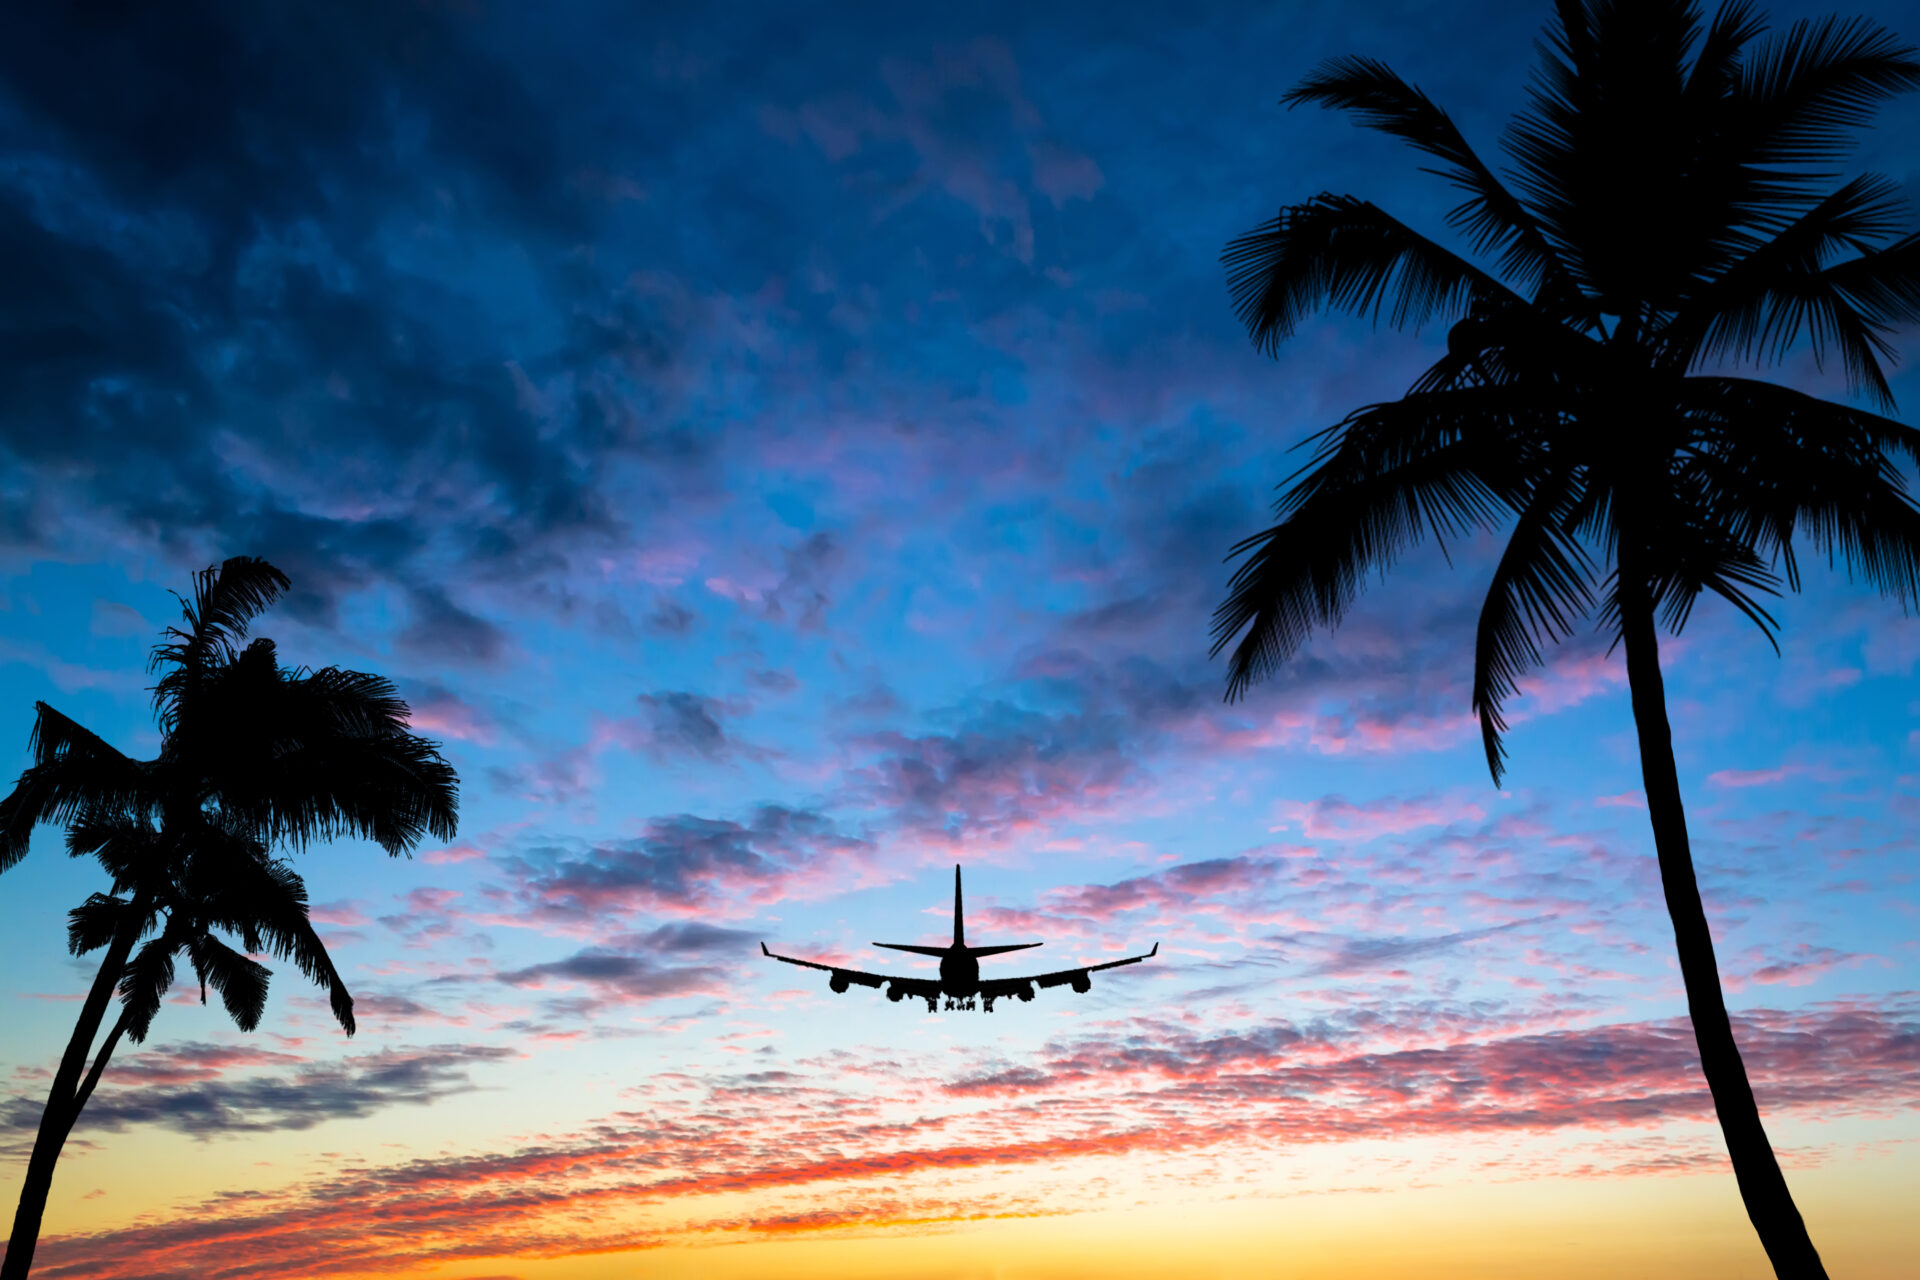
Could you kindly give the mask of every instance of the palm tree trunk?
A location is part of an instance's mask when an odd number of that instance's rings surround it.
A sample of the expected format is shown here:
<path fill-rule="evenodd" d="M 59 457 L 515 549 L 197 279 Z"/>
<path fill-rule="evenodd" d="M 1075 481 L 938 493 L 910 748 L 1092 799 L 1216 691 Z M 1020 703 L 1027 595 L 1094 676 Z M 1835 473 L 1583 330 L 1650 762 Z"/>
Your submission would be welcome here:
<path fill-rule="evenodd" d="M 140 909 L 132 912 L 136 922 L 111 942 L 83 1006 L 72 1036 L 50 1089 L 29 1161 L 7 1250 L 0 1262 L 0 1280 L 27 1280 L 57 1160 L 66 1138 L 124 1029 L 124 1021 L 116 1023 L 91 1070 L 87 1067 L 94 1040 L 139 931 Z"/>
<path fill-rule="evenodd" d="M 1630 582 L 1628 565 L 1622 565 L 1620 595 L 1623 639 L 1646 796 L 1666 902 L 1674 929 L 1678 956 L 1703 1072 L 1711 1093 L 1745 1207 L 1779 1280 L 1826 1280 L 1826 1273 L 1792 1198 L 1764 1129 L 1724 1003 L 1710 932 L 1693 867 L 1665 700 L 1651 596 L 1643 583 Z"/>

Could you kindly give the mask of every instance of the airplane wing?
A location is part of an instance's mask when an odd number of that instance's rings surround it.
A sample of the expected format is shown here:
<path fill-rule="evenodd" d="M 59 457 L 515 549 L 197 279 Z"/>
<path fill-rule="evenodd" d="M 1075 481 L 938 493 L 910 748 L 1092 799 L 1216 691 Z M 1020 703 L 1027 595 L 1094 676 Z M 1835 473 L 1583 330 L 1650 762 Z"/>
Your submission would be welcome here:
<path fill-rule="evenodd" d="M 1023 1001 L 1032 1000 L 1035 987 L 1043 988 L 1070 985 L 1078 994 L 1090 990 L 1093 972 L 1141 962 L 1157 956 L 1157 942 L 1148 953 L 1084 967 L 1022 977 L 985 979 L 980 982 L 980 994 L 986 999 L 1017 997 Z"/>
<path fill-rule="evenodd" d="M 772 953 L 763 941 L 762 946 L 763 955 L 786 963 L 827 972 L 831 975 L 829 985 L 834 992 L 842 993 L 855 984 L 871 988 L 887 987 L 888 999 L 897 1001 L 908 996 L 927 1000 L 931 1007 L 941 994 L 940 982 L 934 980 L 875 974 Z"/>

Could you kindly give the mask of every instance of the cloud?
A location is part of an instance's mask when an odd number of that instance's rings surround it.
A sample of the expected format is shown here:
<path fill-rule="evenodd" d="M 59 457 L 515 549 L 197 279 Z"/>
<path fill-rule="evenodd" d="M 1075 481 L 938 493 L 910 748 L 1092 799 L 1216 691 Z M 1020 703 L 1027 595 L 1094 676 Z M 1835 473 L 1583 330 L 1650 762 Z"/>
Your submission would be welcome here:
<path fill-rule="evenodd" d="M 63 692 L 98 689 L 126 694 L 141 688 L 147 684 L 136 671 L 124 669 L 114 670 L 99 669 L 68 661 L 32 642 L 0 636 L 0 663 L 18 663 L 37 669 L 45 679 Z"/>
<path fill-rule="evenodd" d="M 167 1054 L 158 1065 L 110 1072 L 80 1117 L 79 1129 L 117 1131 L 138 1125 L 153 1125 L 200 1137 L 218 1133 L 304 1130 L 329 1120 L 360 1118 L 397 1105 L 421 1106 L 475 1089 L 469 1075 L 471 1068 L 519 1056 L 511 1049 L 482 1045 L 444 1045 L 415 1050 L 394 1050 L 328 1063 L 308 1063 L 279 1074 L 229 1078 L 229 1068 L 274 1065 L 288 1059 L 276 1055 L 208 1053 L 212 1046 L 191 1046 Z M 16 1097 L 0 1108 L 0 1125 L 17 1132 L 37 1127 L 41 1108 L 36 1100 Z M 137 1081 L 128 1086 L 115 1077 Z"/>
<path fill-rule="evenodd" d="M 765 621 L 788 624 L 801 632 L 820 631 L 832 602 L 830 591 L 834 576 L 845 561 L 845 550 L 833 532 L 821 529 L 782 552 L 783 568 L 776 573 L 766 570 L 708 576 L 704 585 L 714 594 L 742 605 L 757 605 L 758 616 Z"/>
<path fill-rule="evenodd" d="M 915 159 L 911 172 L 887 205 L 889 215 L 921 201 L 925 193 L 937 192 L 975 213 L 981 238 L 1028 266 L 1035 260 L 1035 221 L 1031 197 L 1008 168 L 1027 168 L 1026 180 L 1057 207 L 1070 199 L 1091 199 L 1104 182 L 1097 164 L 1050 137 L 1040 116 L 1021 88 L 1019 72 L 1009 49 L 997 40 L 980 39 L 938 52 L 929 62 L 889 57 L 881 70 L 892 99 L 888 104 L 841 93 L 790 108 L 767 108 L 760 117 L 771 134 L 788 139 L 806 138 L 836 167 L 877 176 L 891 171 L 894 147 L 903 143 Z"/>
<path fill-rule="evenodd" d="M 110 1083 L 117 1088 L 167 1086 L 210 1081 L 251 1068 L 298 1066 L 304 1061 L 300 1056 L 268 1050 L 252 1045 L 224 1045 L 199 1042 L 186 1042 L 157 1046 L 143 1046 L 111 1064 L 111 1076 L 103 1076 L 103 1083 Z"/>
<path fill-rule="evenodd" d="M 886 812 L 893 824 L 915 834 L 954 840 L 969 838 L 1004 839 L 1047 823 L 1065 822 L 1109 807 L 1117 796 L 1144 786 L 1147 778 L 1130 725 L 1119 714 L 1048 714 L 997 701 L 971 715 L 966 726 L 952 733 L 915 735 L 891 732 L 862 735 L 854 743 L 868 752 L 866 760 L 847 771 L 849 799 Z"/>
<path fill-rule="evenodd" d="M 159 631 L 143 615 L 124 603 L 103 599 L 97 599 L 92 602 L 89 629 L 90 633 L 97 636 L 149 636 Z"/>
<path fill-rule="evenodd" d="M 429 682 L 420 686 L 420 691 L 409 699 L 411 728 L 418 733 L 471 742 L 483 746 L 494 746 L 500 739 L 499 725 L 490 715 L 466 701 L 441 684 Z"/>
<path fill-rule="evenodd" d="M 1366 841 L 1389 835 L 1397 835 L 1432 826 L 1443 826 L 1464 821 L 1481 821 L 1486 811 L 1476 803 L 1425 797 L 1403 800 L 1390 796 L 1357 804 L 1337 795 L 1326 795 L 1307 803 L 1286 802 L 1280 808 L 1288 823 L 1297 824 L 1308 838 L 1322 840 Z"/>
<path fill-rule="evenodd" d="M 732 745 L 719 719 L 726 711 L 718 700 L 683 691 L 664 691 L 659 693 L 640 695 L 637 700 L 643 709 L 646 747 L 658 758 L 664 759 L 686 755 L 696 755 L 711 760 L 723 759 L 731 753 Z"/>
<path fill-rule="evenodd" d="M 1304 972 L 1304 976 L 1348 976 L 1380 969 L 1400 969 L 1407 963 L 1452 951 L 1484 939 L 1540 922 L 1536 919 L 1510 922 L 1502 925 L 1422 937 L 1331 938 L 1305 935 L 1286 935 L 1275 940 L 1284 943 L 1301 943 L 1330 951 L 1328 958 Z"/>
<path fill-rule="evenodd" d="M 1832 770 L 1801 764 L 1785 764 L 1771 768 L 1747 770 L 1735 769 L 1716 770 L 1708 775 L 1710 785 L 1731 789 L 1742 789 L 1758 787 L 1772 787 L 1799 777 L 1810 777 L 1818 781 L 1833 781 L 1836 776 Z"/>
<path fill-rule="evenodd" d="M 677 922 L 661 926 L 634 939 L 632 945 L 635 950 L 656 950 L 674 954 L 743 954 L 751 950 L 753 941 L 758 935 L 750 931 L 723 928 L 699 922 Z"/>
<path fill-rule="evenodd" d="M 1276 880 L 1277 860 L 1253 854 L 1181 864 L 1151 875 L 1127 879 L 1107 885 L 1088 885 L 1052 891 L 1044 899 L 1049 910 L 1103 921 L 1126 912 L 1145 909 L 1179 912 L 1202 909 L 1210 899 L 1242 900 L 1267 891 Z"/>
<path fill-rule="evenodd" d="M 435 661 L 456 661 L 491 664 L 503 657 L 508 647 L 506 635 L 499 627 L 453 603 L 443 589 L 421 586 L 410 593 L 412 619 L 398 635 L 399 644 L 406 650 Z"/>
<path fill-rule="evenodd" d="M 773 668 L 764 668 L 750 671 L 747 677 L 748 683 L 760 690 L 779 696 L 790 694 L 800 687 L 800 683 L 791 670 Z"/>
<path fill-rule="evenodd" d="M 646 618 L 644 624 L 648 631 L 657 635 L 680 637 L 690 633 L 696 621 L 696 614 L 672 599 L 663 596 Z"/>
<path fill-rule="evenodd" d="M 1743 955 L 1738 962 L 1727 965 L 1722 979 L 1729 990 L 1740 991 L 1749 982 L 1765 986 L 1780 985 L 1795 987 L 1811 984 L 1839 967 L 1863 959 L 1859 954 L 1806 943 L 1799 943 L 1790 948 L 1785 955 L 1769 954 L 1763 949 L 1756 948 Z"/>
<path fill-rule="evenodd" d="M 646 958 L 594 947 L 560 960 L 495 974 L 499 982 L 520 987 L 547 988 L 565 983 L 590 986 L 602 994 L 639 1002 L 722 990 L 724 973 L 713 966 L 663 967 Z"/>
<path fill-rule="evenodd" d="M 864 840 L 841 833 L 830 818 L 813 811 L 763 805 L 747 823 L 682 814 L 651 820 L 639 838 L 578 848 L 539 847 L 501 861 L 514 883 L 514 893 L 535 919 L 584 923 L 616 914 L 650 911 L 687 913 L 734 909 L 743 901 L 764 900 L 818 864 L 863 853 L 870 847 Z"/>

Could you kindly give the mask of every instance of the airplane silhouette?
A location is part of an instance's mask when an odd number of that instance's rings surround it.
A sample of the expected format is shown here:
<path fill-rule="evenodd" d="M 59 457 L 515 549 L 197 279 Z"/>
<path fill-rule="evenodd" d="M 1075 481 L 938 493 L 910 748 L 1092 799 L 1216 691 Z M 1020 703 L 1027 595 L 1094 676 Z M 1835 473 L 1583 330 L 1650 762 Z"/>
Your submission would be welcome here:
<path fill-rule="evenodd" d="M 830 972 L 829 989 L 842 994 L 853 984 L 876 988 L 886 986 L 888 999 L 897 1002 L 909 996 L 925 1000 L 930 1012 L 937 1011 L 941 997 L 946 996 L 948 1009 L 972 1009 L 976 995 L 989 1013 L 996 999 L 1014 997 L 1024 1002 L 1034 999 L 1035 989 L 1069 985 L 1078 994 L 1090 990 L 1092 972 L 1136 963 L 1157 956 L 1157 941 L 1150 952 L 1100 964 L 1023 977 L 981 979 L 978 958 L 1042 946 L 1040 942 L 978 946 L 966 945 L 962 909 L 961 868 L 956 864 L 952 945 L 946 947 L 877 943 L 873 946 L 936 957 L 940 960 L 940 978 L 936 980 L 870 973 L 772 953 L 762 941 L 763 955 L 785 963 Z"/>

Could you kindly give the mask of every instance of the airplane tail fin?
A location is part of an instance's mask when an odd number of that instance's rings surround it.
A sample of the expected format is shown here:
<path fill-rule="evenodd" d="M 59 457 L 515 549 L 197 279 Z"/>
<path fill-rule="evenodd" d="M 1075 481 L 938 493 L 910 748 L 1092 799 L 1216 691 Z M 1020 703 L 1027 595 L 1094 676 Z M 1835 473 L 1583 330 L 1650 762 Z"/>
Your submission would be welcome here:
<path fill-rule="evenodd" d="M 961 867 L 956 863 L 955 874 L 955 888 L 953 922 L 953 943 L 956 948 L 964 947 L 964 932 L 961 877 Z"/>

